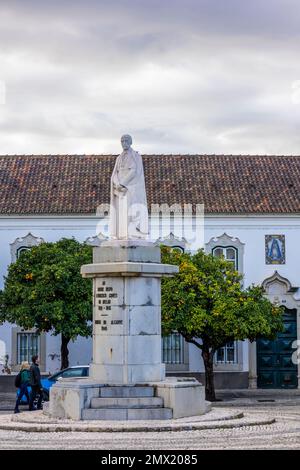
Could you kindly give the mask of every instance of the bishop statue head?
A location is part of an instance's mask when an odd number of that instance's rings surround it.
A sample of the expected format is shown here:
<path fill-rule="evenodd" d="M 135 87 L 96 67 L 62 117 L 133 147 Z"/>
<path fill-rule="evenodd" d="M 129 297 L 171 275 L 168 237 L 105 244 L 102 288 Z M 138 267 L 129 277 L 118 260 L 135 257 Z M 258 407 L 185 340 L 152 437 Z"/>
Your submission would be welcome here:
<path fill-rule="evenodd" d="M 126 134 L 121 137 L 121 144 L 124 151 L 129 150 L 132 144 L 132 137 L 130 135 Z"/>

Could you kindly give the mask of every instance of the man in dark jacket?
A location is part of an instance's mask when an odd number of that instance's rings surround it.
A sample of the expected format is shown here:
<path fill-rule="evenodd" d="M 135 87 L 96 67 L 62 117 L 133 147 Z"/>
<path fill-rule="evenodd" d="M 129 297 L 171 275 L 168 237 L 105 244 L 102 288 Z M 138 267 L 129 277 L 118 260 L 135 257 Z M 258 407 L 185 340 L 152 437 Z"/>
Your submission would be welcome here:
<path fill-rule="evenodd" d="M 42 409 L 42 405 L 43 391 L 41 381 L 41 376 L 39 366 L 39 357 L 37 356 L 33 356 L 32 359 L 32 364 L 30 368 L 30 379 L 31 391 L 29 405 L 29 409 L 30 411 L 35 409 L 34 404 L 34 402 L 38 394 L 37 410 L 38 408 L 38 410 Z"/>

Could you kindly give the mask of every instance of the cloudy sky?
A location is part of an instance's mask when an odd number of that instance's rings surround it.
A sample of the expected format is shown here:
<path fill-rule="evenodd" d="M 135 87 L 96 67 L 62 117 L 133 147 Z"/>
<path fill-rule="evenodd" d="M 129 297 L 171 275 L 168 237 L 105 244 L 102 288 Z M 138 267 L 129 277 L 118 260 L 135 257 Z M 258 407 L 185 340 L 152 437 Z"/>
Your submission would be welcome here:
<path fill-rule="evenodd" d="M 124 133 L 131 133 L 134 139 L 134 147 L 142 153 L 227 153 L 300 154 L 300 0 L 94 0 L 0 0 L 0 154 L 30 153 L 120 153 L 119 136 Z"/>

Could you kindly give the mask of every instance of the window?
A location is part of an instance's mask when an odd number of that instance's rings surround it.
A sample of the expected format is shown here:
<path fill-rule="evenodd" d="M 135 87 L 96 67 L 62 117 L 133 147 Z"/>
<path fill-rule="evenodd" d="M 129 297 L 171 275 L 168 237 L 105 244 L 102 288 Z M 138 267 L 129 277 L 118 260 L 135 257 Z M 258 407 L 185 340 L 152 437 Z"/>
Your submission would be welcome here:
<path fill-rule="evenodd" d="M 232 263 L 235 269 L 238 269 L 238 262 L 237 249 L 233 247 L 222 247 L 218 246 L 214 248 L 212 252 L 214 256 L 221 258 L 222 257 L 227 261 L 228 261 Z"/>
<path fill-rule="evenodd" d="M 184 339 L 180 334 L 175 332 L 168 336 L 162 338 L 162 362 L 166 364 L 184 364 Z"/>
<path fill-rule="evenodd" d="M 180 246 L 173 246 L 172 245 L 171 250 L 179 251 L 177 252 L 184 253 L 184 248 Z"/>
<path fill-rule="evenodd" d="M 27 250 L 34 246 L 36 246 L 45 241 L 42 238 L 36 237 L 30 233 L 29 233 L 24 237 L 15 239 L 15 241 L 10 244 L 11 258 L 12 263 L 13 262 L 17 262 L 16 261 L 22 252 Z"/>
<path fill-rule="evenodd" d="M 237 353 L 237 343 L 233 341 L 227 343 L 224 347 L 219 348 L 216 352 L 216 363 L 219 364 L 234 364 L 238 362 Z"/>
<path fill-rule="evenodd" d="M 21 254 L 29 250 L 31 248 L 27 247 L 21 247 L 19 248 L 18 249 L 16 255 L 17 259 L 19 258 Z"/>
<path fill-rule="evenodd" d="M 235 269 L 239 271 L 239 273 L 243 274 L 243 270 L 244 244 L 236 237 L 232 237 L 223 232 L 223 235 L 216 237 L 212 237 L 209 242 L 205 244 L 205 251 L 212 254 L 217 257 L 222 257 L 233 264 Z"/>
<path fill-rule="evenodd" d="M 40 345 L 40 339 L 38 333 L 22 333 L 17 333 L 17 363 L 21 365 L 21 362 L 26 361 L 31 362 L 32 356 L 39 355 Z"/>

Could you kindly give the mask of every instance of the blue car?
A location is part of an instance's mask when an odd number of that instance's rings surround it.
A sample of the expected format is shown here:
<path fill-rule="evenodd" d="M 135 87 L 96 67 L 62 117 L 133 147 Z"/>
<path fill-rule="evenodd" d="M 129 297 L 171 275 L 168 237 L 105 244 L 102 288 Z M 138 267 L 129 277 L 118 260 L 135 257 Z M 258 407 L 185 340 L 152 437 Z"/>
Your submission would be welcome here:
<path fill-rule="evenodd" d="M 49 397 L 50 389 L 55 382 L 60 378 L 72 378 L 85 377 L 89 376 L 89 365 L 83 366 L 75 366 L 67 368 L 58 372 L 47 378 L 42 379 L 41 381 L 43 389 L 43 401 L 49 401 Z M 28 404 L 25 396 L 23 396 L 20 404 Z M 28 387 L 29 394 L 31 390 L 31 387 Z M 19 394 L 19 389 L 16 393 Z"/>

